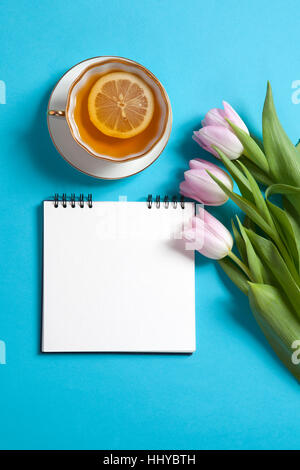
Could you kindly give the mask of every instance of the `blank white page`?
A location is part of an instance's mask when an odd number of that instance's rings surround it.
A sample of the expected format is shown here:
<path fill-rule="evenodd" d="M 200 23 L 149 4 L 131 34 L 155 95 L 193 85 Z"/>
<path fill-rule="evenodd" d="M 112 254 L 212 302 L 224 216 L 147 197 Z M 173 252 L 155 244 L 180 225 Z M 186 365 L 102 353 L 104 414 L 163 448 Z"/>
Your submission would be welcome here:
<path fill-rule="evenodd" d="M 195 299 L 194 252 L 185 249 L 184 241 L 178 238 L 184 224 L 188 224 L 195 211 L 194 203 L 186 203 L 183 210 L 179 203 L 175 209 L 171 203 L 167 209 L 162 203 L 158 209 L 154 203 L 150 210 L 145 202 L 93 202 L 92 209 L 85 203 L 82 209 L 77 202 L 75 209 L 68 203 L 65 209 L 60 201 L 57 209 L 53 201 L 44 201 L 44 256 L 42 352 L 162 352 L 186 353 L 195 351 Z"/>

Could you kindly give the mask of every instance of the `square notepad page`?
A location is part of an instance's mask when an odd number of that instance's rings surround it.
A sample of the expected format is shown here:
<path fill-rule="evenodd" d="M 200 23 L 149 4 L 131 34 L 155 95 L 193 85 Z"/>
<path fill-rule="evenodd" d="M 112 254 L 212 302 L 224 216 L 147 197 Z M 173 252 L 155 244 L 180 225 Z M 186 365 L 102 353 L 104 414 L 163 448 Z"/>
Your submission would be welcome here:
<path fill-rule="evenodd" d="M 163 204 L 157 209 L 155 202 L 150 210 L 145 202 L 93 202 L 93 207 L 89 208 L 87 202 L 82 209 L 77 202 L 74 209 L 68 201 L 66 209 L 60 201 L 57 209 L 52 201 L 44 201 L 44 256 L 42 352 L 160 352 L 189 353 L 195 351 L 195 300 L 194 255 L 193 250 L 185 250 L 183 240 L 178 239 L 181 230 L 194 214 L 195 208 L 193 203 L 185 203 L 184 209 L 178 204 L 176 209 L 171 203 L 166 209 Z"/>

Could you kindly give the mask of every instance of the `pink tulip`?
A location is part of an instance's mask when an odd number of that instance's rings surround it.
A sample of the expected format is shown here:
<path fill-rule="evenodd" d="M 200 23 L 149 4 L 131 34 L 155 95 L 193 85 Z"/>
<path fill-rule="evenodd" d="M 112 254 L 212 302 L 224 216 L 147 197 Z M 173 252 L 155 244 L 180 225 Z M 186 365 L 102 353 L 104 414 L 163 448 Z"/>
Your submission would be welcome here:
<path fill-rule="evenodd" d="M 231 191 L 233 188 L 233 182 L 229 175 L 224 171 L 214 164 L 200 159 L 195 159 L 190 161 L 190 169 L 184 173 L 185 180 L 180 185 L 180 193 L 186 197 L 193 199 L 203 204 L 217 206 L 224 204 L 228 200 L 228 196 L 224 192 L 213 180 L 207 172 L 207 170 L 213 174 L 227 186 Z"/>
<path fill-rule="evenodd" d="M 212 147 L 212 145 L 215 146 L 223 152 L 229 159 L 233 160 L 238 158 L 242 155 L 243 151 L 243 147 L 241 143 L 237 137 L 228 129 L 224 126 L 207 126 L 202 128 L 198 131 L 194 131 L 193 139 L 202 147 L 206 150 L 211 153 L 219 159 L 219 155 Z"/>
<path fill-rule="evenodd" d="M 249 134 L 249 132 L 244 122 L 236 112 L 231 106 L 230 104 L 225 101 L 223 101 L 224 110 L 216 108 L 211 109 L 206 115 L 202 123 L 202 127 L 211 126 L 222 126 L 227 128 L 231 130 L 230 124 L 225 120 L 228 119 L 234 124 Z"/>
<path fill-rule="evenodd" d="M 224 110 L 215 108 L 209 111 L 202 122 L 203 127 L 198 131 L 194 131 L 193 139 L 203 148 L 214 155 L 219 158 L 218 153 L 211 147 L 214 146 L 218 147 L 230 160 L 239 158 L 242 154 L 244 149 L 241 143 L 234 133 L 226 119 L 228 119 L 243 130 L 249 134 L 249 132 L 246 126 L 242 120 L 232 107 L 223 100 Z"/>
<path fill-rule="evenodd" d="M 203 208 L 200 208 L 198 216 L 192 218 L 192 227 L 183 232 L 183 239 L 191 245 L 204 256 L 213 259 L 221 259 L 227 256 L 231 251 L 233 244 L 233 239 L 230 233 L 225 226 Z"/>

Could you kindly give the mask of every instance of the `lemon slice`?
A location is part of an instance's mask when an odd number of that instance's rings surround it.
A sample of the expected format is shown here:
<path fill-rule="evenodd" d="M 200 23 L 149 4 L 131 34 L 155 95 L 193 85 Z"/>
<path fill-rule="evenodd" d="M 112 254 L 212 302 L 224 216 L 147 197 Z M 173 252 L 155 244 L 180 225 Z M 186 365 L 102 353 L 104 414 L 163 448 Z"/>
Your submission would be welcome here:
<path fill-rule="evenodd" d="M 109 136 L 126 139 L 137 135 L 144 131 L 149 124 L 153 116 L 154 108 L 154 100 L 152 92 L 148 85 L 136 75 L 125 72 L 115 72 L 104 75 L 96 81 L 91 90 L 88 99 L 88 108 L 89 116 L 92 122 L 100 131 Z"/>

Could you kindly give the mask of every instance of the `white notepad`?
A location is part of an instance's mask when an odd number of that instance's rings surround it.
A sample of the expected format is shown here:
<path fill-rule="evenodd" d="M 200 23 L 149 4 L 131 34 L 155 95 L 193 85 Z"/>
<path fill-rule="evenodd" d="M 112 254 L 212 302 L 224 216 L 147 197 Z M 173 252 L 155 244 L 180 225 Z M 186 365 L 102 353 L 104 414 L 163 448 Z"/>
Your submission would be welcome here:
<path fill-rule="evenodd" d="M 194 252 L 185 249 L 185 243 L 179 238 L 183 226 L 189 224 L 195 210 L 193 203 L 185 203 L 184 208 L 178 203 L 176 209 L 171 201 L 168 208 L 161 202 L 159 209 L 154 202 L 150 210 L 146 202 L 94 202 L 91 209 L 85 201 L 83 209 L 77 201 L 74 209 L 68 201 L 65 208 L 60 200 L 56 208 L 54 201 L 44 201 L 44 251 L 42 352 L 152 352 L 189 353 L 195 351 L 195 299 Z"/>

